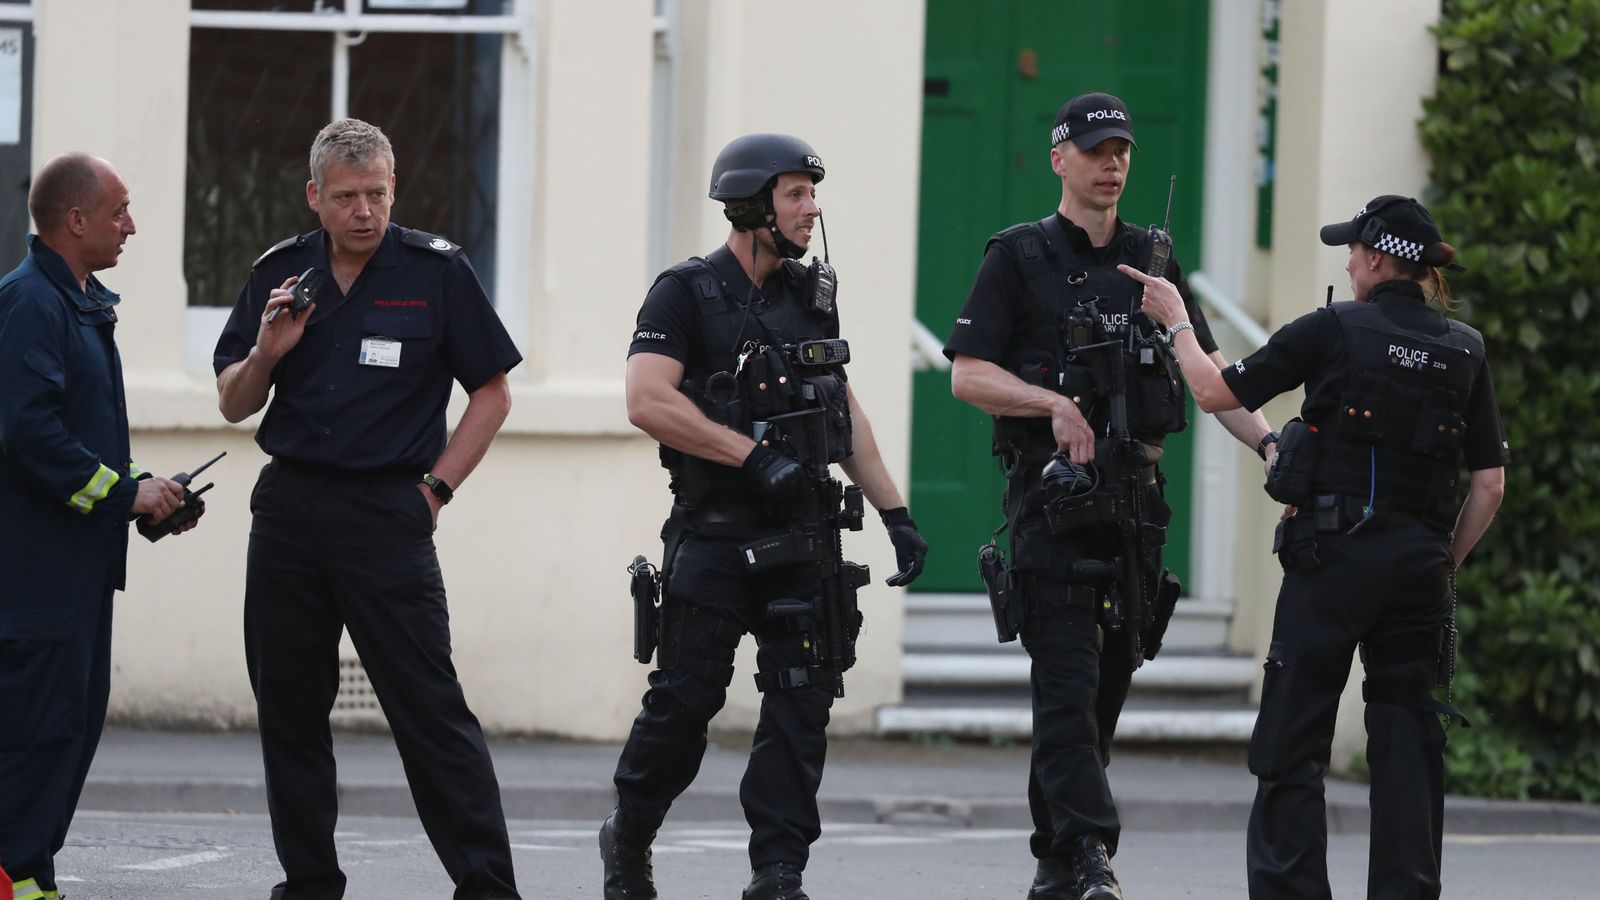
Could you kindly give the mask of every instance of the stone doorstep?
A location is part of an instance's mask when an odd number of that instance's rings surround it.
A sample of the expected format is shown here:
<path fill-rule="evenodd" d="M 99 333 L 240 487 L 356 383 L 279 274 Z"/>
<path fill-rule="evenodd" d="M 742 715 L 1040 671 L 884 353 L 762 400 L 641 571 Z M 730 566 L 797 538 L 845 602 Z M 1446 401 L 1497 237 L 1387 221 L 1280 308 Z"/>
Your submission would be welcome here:
<path fill-rule="evenodd" d="M 1017 687 L 1025 692 L 1029 682 L 1030 659 L 1023 654 L 908 653 L 903 658 L 902 672 L 907 690 L 948 687 L 968 688 Z M 1164 653 L 1155 661 L 1147 663 L 1133 674 L 1133 689 L 1185 693 L 1247 693 L 1255 683 L 1258 668 L 1254 658 L 1231 656 L 1206 656 Z"/>
<path fill-rule="evenodd" d="M 1015 644 L 996 643 L 988 600 L 983 594 L 912 594 L 907 597 L 904 644 L 908 652 L 959 652 L 1004 654 L 1018 651 Z M 1228 601 L 1193 598 L 1181 598 L 1165 639 L 1166 645 L 1176 651 L 1216 651 L 1225 646 L 1233 609 Z"/>
<path fill-rule="evenodd" d="M 886 737 L 905 737 L 926 734 L 942 734 L 956 737 L 1029 739 L 1032 733 L 1031 710 L 1025 707 L 926 707 L 884 706 L 876 712 L 876 734 Z M 1124 710 L 1118 721 L 1115 739 L 1119 742 L 1174 744 L 1247 744 L 1256 720 L 1256 710 Z"/>

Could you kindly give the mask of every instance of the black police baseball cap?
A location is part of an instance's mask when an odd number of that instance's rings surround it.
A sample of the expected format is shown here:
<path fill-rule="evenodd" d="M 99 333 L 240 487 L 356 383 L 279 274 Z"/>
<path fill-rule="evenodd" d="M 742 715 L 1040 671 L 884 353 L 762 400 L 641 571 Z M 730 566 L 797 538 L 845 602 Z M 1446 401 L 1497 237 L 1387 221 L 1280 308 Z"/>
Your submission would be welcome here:
<path fill-rule="evenodd" d="M 1132 133 L 1131 118 L 1124 103 L 1114 95 L 1101 92 L 1092 92 L 1078 95 L 1061 107 L 1056 115 L 1051 137 L 1052 148 L 1069 139 L 1082 150 L 1087 150 L 1108 138 L 1122 138 L 1137 146 Z"/>
<path fill-rule="evenodd" d="M 1339 246 L 1359 242 L 1372 248 L 1410 261 L 1434 265 L 1427 257 L 1429 248 L 1443 240 L 1436 224 L 1426 208 L 1415 199 L 1399 195 L 1381 195 L 1368 202 L 1351 220 L 1324 226 L 1320 232 L 1321 241 L 1328 246 Z M 1465 271 L 1460 267 L 1452 265 L 1451 270 Z"/>

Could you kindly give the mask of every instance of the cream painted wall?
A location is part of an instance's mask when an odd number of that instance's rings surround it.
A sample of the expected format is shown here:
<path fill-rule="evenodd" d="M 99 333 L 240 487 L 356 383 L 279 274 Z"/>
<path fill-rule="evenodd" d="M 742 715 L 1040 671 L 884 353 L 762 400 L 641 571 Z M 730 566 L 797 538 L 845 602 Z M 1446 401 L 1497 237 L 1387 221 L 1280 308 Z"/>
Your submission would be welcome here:
<path fill-rule="evenodd" d="M 1333 283 L 1335 299 L 1350 299 L 1345 248 L 1323 247 L 1317 236 L 1321 225 L 1351 218 L 1372 197 L 1389 192 L 1419 196 L 1428 180 L 1428 163 L 1417 138 L 1416 124 L 1422 113 L 1421 101 L 1434 90 L 1438 47 L 1428 28 L 1439 20 L 1439 0 L 1306 0 L 1284 4 L 1278 135 L 1278 178 L 1274 205 L 1270 324 L 1275 328 L 1322 304 L 1327 285 Z M 1365 746 L 1358 661 L 1341 702 L 1333 759 L 1335 767 L 1345 767 Z M 1297 411 L 1298 396 L 1291 403 L 1280 397 L 1270 408 L 1269 419 L 1280 423 Z M 1257 646 L 1264 649 L 1270 641 L 1270 618 L 1262 616 L 1253 623 Z"/>
<path fill-rule="evenodd" d="M 443 516 L 437 539 L 451 599 L 456 664 L 474 709 L 489 729 L 620 739 L 637 710 L 647 669 L 633 662 L 624 565 L 639 551 L 660 559 L 658 531 L 669 501 L 654 445 L 625 421 L 621 374 L 632 319 L 653 275 L 644 263 L 652 6 L 542 0 L 535 35 L 535 140 L 525 156 L 534 183 L 525 364 L 514 377 L 515 408 L 489 455 Z M 37 5 L 38 57 L 34 159 L 77 147 L 109 157 L 129 180 L 139 231 L 106 281 L 126 298 L 118 337 L 127 364 L 135 458 L 155 472 L 185 471 L 224 448 L 231 454 L 205 476 L 218 481 L 200 529 L 153 546 L 136 539 L 130 555 L 130 590 L 117 599 L 113 712 L 122 721 L 243 726 L 255 719 L 243 661 L 241 616 L 249 492 L 264 457 L 251 441 L 255 421 L 229 428 L 219 418 L 210 374 L 183 372 L 182 220 L 189 27 L 182 0 L 109 0 L 52 0 Z M 794 25 L 783 9 L 685 0 L 680 75 L 679 222 L 672 244 L 684 254 L 708 251 L 727 236 L 717 208 L 702 196 L 713 156 L 728 139 L 751 130 L 788 130 L 818 147 L 831 173 L 821 193 L 842 285 L 841 310 L 856 358 L 850 371 L 893 474 L 905 486 L 910 384 L 907 328 L 912 314 L 921 82 L 921 3 L 905 0 L 868 5 L 829 0 L 810 12 L 833 23 L 827 67 L 800 43 L 792 53 L 771 50 Z M 845 699 L 834 708 L 837 731 L 866 729 L 876 706 L 899 699 L 902 592 L 880 585 L 895 565 L 881 526 L 870 520 L 864 533 L 847 537 L 847 555 L 872 566 L 877 583 L 862 595 L 869 620 Z M 754 721 L 753 650 L 744 654 L 722 727 L 747 727 Z"/>
<path fill-rule="evenodd" d="M 95 0 L 52 0 L 35 4 L 35 115 L 32 153 L 36 167 L 61 152 L 81 150 L 110 159 L 130 187 L 130 206 L 138 232 L 129 240 L 122 261 L 102 279 L 138 311 L 119 326 L 119 341 L 129 379 L 169 372 L 181 354 L 183 317 L 182 240 L 185 129 L 187 112 L 188 4 L 185 0 L 143 0 L 138 4 Z"/>

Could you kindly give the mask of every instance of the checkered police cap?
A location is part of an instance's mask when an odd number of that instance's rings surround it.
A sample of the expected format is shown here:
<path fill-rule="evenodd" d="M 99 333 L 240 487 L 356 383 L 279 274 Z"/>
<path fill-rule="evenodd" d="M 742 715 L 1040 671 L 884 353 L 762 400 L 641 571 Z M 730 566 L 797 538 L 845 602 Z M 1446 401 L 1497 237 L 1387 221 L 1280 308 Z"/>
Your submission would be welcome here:
<path fill-rule="evenodd" d="M 1119 98 L 1101 91 L 1081 94 L 1069 101 L 1058 110 L 1051 134 L 1052 147 L 1070 139 L 1082 150 L 1088 150 L 1107 138 L 1120 137 L 1134 144 L 1131 119 L 1126 106 Z"/>
<path fill-rule="evenodd" d="M 1382 195 L 1367 203 L 1351 220 L 1324 226 L 1321 230 L 1321 241 L 1328 246 L 1347 245 L 1358 241 L 1379 251 L 1415 262 L 1424 262 L 1423 257 L 1429 247 L 1444 240 L 1429 212 L 1416 199 L 1397 195 Z"/>

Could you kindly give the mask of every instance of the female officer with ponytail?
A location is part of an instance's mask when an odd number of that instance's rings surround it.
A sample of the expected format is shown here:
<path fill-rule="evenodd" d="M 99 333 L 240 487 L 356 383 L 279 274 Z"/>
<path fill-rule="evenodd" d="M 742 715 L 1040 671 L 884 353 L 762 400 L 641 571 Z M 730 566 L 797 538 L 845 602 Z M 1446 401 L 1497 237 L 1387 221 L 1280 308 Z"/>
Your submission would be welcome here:
<path fill-rule="evenodd" d="M 1289 507 L 1275 546 L 1285 571 L 1278 600 L 1259 716 L 1248 756 L 1259 785 L 1247 832 L 1250 898 L 1329 898 L 1323 778 L 1328 770 L 1337 706 L 1357 646 L 1363 663 L 1372 805 L 1368 898 L 1437 898 L 1440 893 L 1444 732 L 1438 714 L 1460 714 L 1433 696 L 1434 687 L 1447 685 L 1454 663 L 1453 574 L 1487 528 L 1502 499 L 1507 451 L 1480 333 L 1442 312 L 1453 307 L 1441 267 L 1461 271 L 1427 210 L 1414 199 L 1387 194 L 1371 201 L 1352 220 L 1323 227 L 1320 239 L 1329 246 L 1348 245 L 1353 302 L 1331 304 L 1287 324 L 1254 354 L 1221 372 L 1202 353 L 1174 287 L 1125 266 L 1123 272 L 1145 283 L 1144 313 L 1165 325 L 1197 403 L 1205 412 L 1259 407 L 1281 393 L 1305 385 L 1301 416 L 1285 427 L 1268 482 L 1269 493 Z M 1457 503 L 1461 462 L 1471 473 L 1465 503 Z"/>

